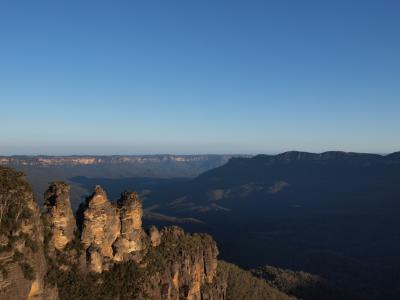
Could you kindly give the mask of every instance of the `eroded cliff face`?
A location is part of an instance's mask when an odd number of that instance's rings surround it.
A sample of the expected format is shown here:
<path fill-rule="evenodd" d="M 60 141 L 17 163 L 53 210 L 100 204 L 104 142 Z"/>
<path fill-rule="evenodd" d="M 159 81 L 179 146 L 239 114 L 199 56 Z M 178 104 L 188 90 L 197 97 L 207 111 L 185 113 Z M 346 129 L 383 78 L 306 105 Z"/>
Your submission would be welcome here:
<path fill-rule="evenodd" d="M 45 194 L 45 211 L 41 215 L 29 186 L 20 174 L 10 169 L 0 169 L 0 174 L 8 180 L 1 180 L 0 200 L 2 204 L 0 214 L 2 227 L 0 237 L 0 299 L 76 299 L 113 298 L 177 300 L 181 299 L 196 300 L 205 299 L 216 300 L 225 299 L 226 283 L 217 280 L 217 258 L 218 252 L 216 244 L 210 236 L 205 234 L 188 234 L 178 227 L 167 227 L 159 230 L 153 225 L 146 233 L 142 226 L 142 203 L 135 192 L 124 192 L 115 203 L 109 202 L 106 193 L 100 186 L 96 186 L 92 195 L 88 198 L 82 213 L 82 223 L 78 226 L 70 205 L 69 185 L 59 182 L 51 183 Z"/>
<path fill-rule="evenodd" d="M 11 169 L 0 167 L 0 221 L 1 225 L 0 230 L 0 299 L 4 300 L 8 299 L 12 300 L 19 299 L 58 299 L 57 289 L 45 286 L 44 278 L 47 270 L 47 264 L 44 253 L 43 244 L 43 228 L 40 216 L 40 212 L 35 201 L 29 185 L 26 181 L 24 175 Z"/>
<path fill-rule="evenodd" d="M 87 202 L 87 207 L 84 213 L 83 229 L 81 239 L 89 260 L 88 263 L 90 271 L 101 272 L 105 269 L 108 269 L 114 257 L 114 251 L 112 246 L 120 234 L 121 227 L 121 223 L 117 207 L 109 202 L 106 193 L 100 186 L 96 186 L 94 192 Z"/>
<path fill-rule="evenodd" d="M 62 182 L 54 182 L 49 187 L 44 196 L 45 198 L 44 205 L 47 210 L 46 216 L 49 228 L 51 231 L 51 246 L 58 250 L 63 250 L 68 243 L 71 242 L 74 237 L 74 232 L 76 229 L 76 221 L 71 208 L 69 192 L 70 192 L 70 187 L 66 184 Z"/>
<path fill-rule="evenodd" d="M 152 299 L 186 299 L 190 300 L 211 299 L 225 299 L 224 297 L 226 286 L 222 283 L 218 282 L 216 277 L 217 267 L 217 258 L 218 252 L 216 244 L 210 236 L 205 234 L 185 234 L 181 228 L 175 226 L 164 228 L 160 233 L 160 243 L 156 248 L 152 248 L 146 257 L 150 266 L 162 266 L 150 277 L 150 281 L 152 288 L 145 288 L 151 292 Z M 161 258 L 157 258 L 157 254 L 162 254 Z"/>
<path fill-rule="evenodd" d="M 114 260 L 119 261 L 125 261 L 131 259 L 139 263 L 142 258 L 141 253 L 144 249 L 144 245 L 143 240 L 145 236 L 145 232 L 142 228 L 142 217 L 143 213 L 142 208 L 142 204 L 135 192 L 124 192 L 121 196 L 117 203 L 120 212 L 121 230 L 120 234 L 113 246 L 115 250 Z"/>

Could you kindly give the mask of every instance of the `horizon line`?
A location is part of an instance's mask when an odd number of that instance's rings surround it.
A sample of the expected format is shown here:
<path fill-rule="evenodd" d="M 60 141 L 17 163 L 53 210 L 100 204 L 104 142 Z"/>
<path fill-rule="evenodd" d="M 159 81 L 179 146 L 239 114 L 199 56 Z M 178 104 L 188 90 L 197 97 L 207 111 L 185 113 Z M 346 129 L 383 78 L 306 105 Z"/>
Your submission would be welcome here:
<path fill-rule="evenodd" d="M 370 154 L 383 155 L 381 156 L 392 154 L 400 151 L 400 150 L 388 152 L 375 152 L 353 151 L 337 150 L 317 151 L 317 152 L 297 150 L 286 150 L 288 151 L 276 152 L 271 152 L 241 153 L 185 153 L 181 154 L 177 153 L 163 153 L 145 154 L 143 153 L 137 154 L 80 154 L 74 153 L 76 154 L 1 154 L 0 152 L 0 157 L 45 157 L 43 156 L 52 157 L 97 157 L 101 156 L 105 157 L 120 156 L 245 156 L 268 155 L 277 155 L 292 152 L 306 153 L 315 154 L 321 154 L 329 152 L 353 153 L 362 154 Z"/>

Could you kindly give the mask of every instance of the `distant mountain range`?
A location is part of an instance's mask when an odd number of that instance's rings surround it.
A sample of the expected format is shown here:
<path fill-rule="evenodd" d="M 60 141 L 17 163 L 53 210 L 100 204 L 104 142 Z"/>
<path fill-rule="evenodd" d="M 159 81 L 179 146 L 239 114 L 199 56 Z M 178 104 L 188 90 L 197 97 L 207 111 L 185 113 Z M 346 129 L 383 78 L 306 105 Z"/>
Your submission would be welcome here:
<path fill-rule="evenodd" d="M 74 209 L 86 197 L 92 187 L 88 188 L 70 179 L 82 176 L 89 178 L 125 179 L 130 178 L 139 183 L 138 189 L 143 187 L 147 188 L 148 184 L 154 185 L 154 181 L 164 182 L 174 178 L 192 178 L 206 171 L 225 164 L 234 155 L 123 155 L 103 156 L 87 155 L 83 156 L 79 155 L 65 156 L 0 156 L 0 166 L 8 166 L 24 172 L 34 187 L 35 194 L 40 204 L 42 201 L 42 196 L 50 181 L 65 181 L 71 185 L 72 202 Z M 121 190 L 111 189 L 117 193 L 112 195 L 116 197 Z M 120 188 L 129 188 L 124 183 Z"/>
<path fill-rule="evenodd" d="M 175 213 L 195 212 L 199 213 L 213 211 L 228 212 L 232 214 L 238 213 L 243 214 L 243 209 L 251 209 L 266 205 L 284 205 L 284 200 L 290 200 L 286 204 L 299 209 L 307 205 L 311 205 L 315 208 L 328 203 L 337 204 L 342 201 L 336 198 L 331 202 L 327 201 L 332 195 L 339 194 L 346 198 L 353 196 L 363 196 L 369 199 L 375 194 L 380 197 L 384 191 L 385 198 L 392 196 L 397 196 L 398 188 L 393 181 L 399 180 L 400 162 L 400 152 L 385 155 L 332 151 L 319 154 L 295 151 L 291 151 L 276 155 L 259 155 L 252 157 L 237 157 L 230 159 L 228 163 L 208 171 L 174 189 L 175 193 L 170 201 L 164 202 L 157 208 L 168 210 L 173 208 Z M 279 198 L 279 203 L 270 202 Z M 326 198 L 322 204 L 320 197 Z M 351 205 L 351 202 L 346 201 L 346 205 Z M 301 196 L 308 196 L 301 200 Z M 366 194 L 368 189 L 371 193 Z"/>
<path fill-rule="evenodd" d="M 0 165 L 13 165 L 36 166 L 68 166 L 91 165 L 120 164 L 137 164 L 156 163 L 175 162 L 188 163 L 193 162 L 216 161 L 226 162 L 233 155 L 172 155 L 167 154 L 163 155 L 120 155 L 102 156 L 82 155 L 60 156 L 47 156 L 43 155 L 33 156 L 0 156 Z"/>

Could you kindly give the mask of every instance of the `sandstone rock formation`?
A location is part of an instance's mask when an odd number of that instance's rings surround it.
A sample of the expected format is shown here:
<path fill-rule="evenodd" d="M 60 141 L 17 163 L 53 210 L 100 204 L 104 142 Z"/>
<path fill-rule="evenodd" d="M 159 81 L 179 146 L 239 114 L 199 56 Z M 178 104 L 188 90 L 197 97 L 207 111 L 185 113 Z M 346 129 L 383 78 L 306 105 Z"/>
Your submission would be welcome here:
<path fill-rule="evenodd" d="M 159 231 L 156 226 L 151 226 L 149 230 L 149 234 L 152 246 L 155 247 L 159 246 L 159 245 L 161 241 L 161 236 Z"/>
<path fill-rule="evenodd" d="M 123 192 L 117 203 L 120 212 L 121 228 L 120 234 L 114 245 L 116 252 L 114 256 L 114 260 L 121 261 L 132 258 L 136 261 L 140 261 L 140 257 L 136 254 L 144 248 L 143 241 L 145 234 L 142 228 L 142 217 L 143 213 L 142 208 L 142 204 L 135 192 Z"/>
<path fill-rule="evenodd" d="M 82 236 L 82 242 L 89 258 L 89 270 L 97 272 L 102 272 L 103 269 L 107 269 L 110 261 L 113 259 L 114 255 L 113 245 L 120 234 L 121 226 L 118 208 L 110 203 L 105 192 L 100 186 L 96 186 L 94 192 L 87 202 L 87 208 L 84 212 L 84 216 Z"/>
<path fill-rule="evenodd" d="M 224 292 L 226 287 L 222 284 L 217 282 L 216 278 L 217 272 L 217 258 L 218 252 L 215 241 L 208 234 L 185 234 L 181 228 L 174 226 L 164 228 L 160 233 L 160 239 L 158 247 L 151 250 L 162 255 L 168 261 L 161 272 L 157 273 L 150 277 L 151 288 L 146 289 L 151 292 L 151 299 L 186 299 L 190 300 L 211 299 L 224 299 Z M 153 228 L 151 232 L 158 232 L 157 228 Z M 155 286 L 155 282 L 161 283 Z"/>
<path fill-rule="evenodd" d="M 76 228 L 76 221 L 71 208 L 69 193 L 71 188 L 66 183 L 60 182 L 53 182 L 45 193 L 45 200 L 44 204 L 47 210 L 47 221 L 51 230 L 51 243 L 57 250 L 61 250 L 73 239 Z"/>

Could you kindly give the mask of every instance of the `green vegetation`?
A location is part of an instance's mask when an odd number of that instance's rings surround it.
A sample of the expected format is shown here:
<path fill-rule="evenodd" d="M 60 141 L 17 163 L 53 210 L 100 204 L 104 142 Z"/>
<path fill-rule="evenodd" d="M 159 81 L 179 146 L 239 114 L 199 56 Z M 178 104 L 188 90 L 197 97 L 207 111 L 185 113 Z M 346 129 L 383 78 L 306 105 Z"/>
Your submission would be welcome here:
<path fill-rule="evenodd" d="M 26 181 L 23 173 L 15 171 L 9 168 L 0 167 L 0 234 L 8 235 L 20 227 L 22 221 L 31 217 L 32 213 L 27 204 L 25 198 L 27 193 L 31 192 L 31 188 Z"/>
<path fill-rule="evenodd" d="M 344 299 L 348 300 L 355 299 L 355 296 L 343 290 L 341 290 L 330 285 L 323 279 L 315 275 L 301 271 L 296 271 L 286 270 L 270 266 L 266 266 L 252 271 L 253 275 L 264 279 L 270 283 L 274 287 L 287 294 L 295 296 L 301 299 L 313 300 L 314 299 L 335 300 Z"/>
<path fill-rule="evenodd" d="M 0 248 L 0 252 L 11 252 L 12 259 L 3 264 L 0 270 L 3 276 L 7 276 L 6 264 L 13 263 L 18 263 L 25 278 L 32 281 L 35 277 L 35 271 L 29 263 L 25 261 L 24 254 L 28 248 L 33 254 L 39 250 L 38 245 L 29 234 L 21 232 L 21 228 L 24 222 L 32 217 L 32 212 L 28 204 L 29 197 L 33 194 L 30 186 L 25 179 L 25 175 L 12 169 L 0 167 L 0 234 L 5 242 Z M 23 242 L 25 245 L 23 252 L 16 250 L 14 246 L 17 242 Z"/>
<path fill-rule="evenodd" d="M 157 274 L 169 270 L 170 266 L 181 260 L 183 255 L 189 254 L 193 255 L 199 251 L 203 251 L 205 245 L 214 243 L 210 236 L 202 234 L 185 235 L 182 230 L 176 227 L 165 229 L 161 244 L 156 248 L 151 247 L 148 238 L 144 241 L 148 247 L 143 259 L 145 267 L 139 265 L 132 261 L 129 261 L 113 265 L 110 270 L 104 271 L 100 274 L 91 273 L 83 274 L 79 269 L 78 264 L 71 261 L 71 250 L 83 250 L 81 243 L 77 241 L 71 241 L 65 249 L 66 251 L 61 252 L 56 250 L 51 257 L 47 256 L 48 264 L 48 271 L 45 278 L 45 283 L 50 286 L 57 285 L 59 292 L 60 300 L 79 299 L 136 299 L 140 293 L 142 296 L 146 289 L 145 284 L 149 282 L 151 277 Z M 59 270 L 60 265 L 67 266 L 68 271 Z"/>
<path fill-rule="evenodd" d="M 163 238 L 160 244 L 156 249 L 150 246 L 145 258 L 146 262 L 148 262 L 147 271 L 150 275 L 164 270 L 185 255 L 190 253 L 193 254 L 203 250 L 205 245 L 211 245 L 215 243 L 212 238 L 212 237 L 206 234 L 184 234 L 180 228 L 172 226 L 163 230 Z"/>
<path fill-rule="evenodd" d="M 150 247 L 147 252 L 146 255 L 145 259 L 148 263 L 147 267 L 146 269 L 149 275 L 152 275 L 158 273 L 156 272 L 161 272 L 166 269 L 166 268 L 168 264 L 168 259 L 156 248 Z"/>
<path fill-rule="evenodd" d="M 60 251 L 56 249 L 52 249 L 51 256 L 49 246 L 52 236 L 52 232 L 45 217 L 41 219 L 44 225 L 44 251 L 46 260 L 48 265 L 47 272 L 44 279 L 45 285 L 50 286 L 58 285 L 59 289 L 64 287 L 69 288 L 72 283 L 76 284 L 78 286 L 85 286 L 85 278 L 82 278 L 78 271 L 79 263 L 79 258 L 84 250 L 80 238 L 79 230 L 74 232 L 74 237 L 65 247 L 63 251 Z M 68 271 L 62 271 L 58 268 L 61 266 L 66 267 Z M 76 277 L 77 282 L 74 281 Z"/>
<path fill-rule="evenodd" d="M 136 299 L 142 291 L 146 276 L 144 270 L 140 268 L 136 263 L 129 261 L 124 263 L 114 265 L 109 271 L 105 271 L 100 274 L 90 273 L 84 274 L 78 270 L 77 266 L 73 266 L 69 271 L 63 271 L 54 266 L 50 266 L 49 271 L 46 276 L 45 281 L 47 285 L 53 285 L 57 284 L 60 299 L 64 300 L 89 299 Z"/>
<path fill-rule="evenodd" d="M 227 290 L 226 299 L 256 300 L 273 300 L 296 299 L 290 297 L 271 286 L 265 281 L 261 279 L 255 277 L 249 272 L 241 269 L 235 265 L 221 261 L 220 261 L 218 265 L 218 277 L 223 278 L 227 281 Z"/>
<path fill-rule="evenodd" d="M 57 266 L 53 265 L 49 265 L 49 268 L 45 278 L 45 284 L 52 286 L 57 285 L 60 299 L 100 299 L 96 295 L 99 290 L 98 285 L 99 285 L 98 276 L 95 274 L 90 273 L 86 275 L 82 275 L 76 268 L 74 268 L 67 272 L 59 270 Z"/>

